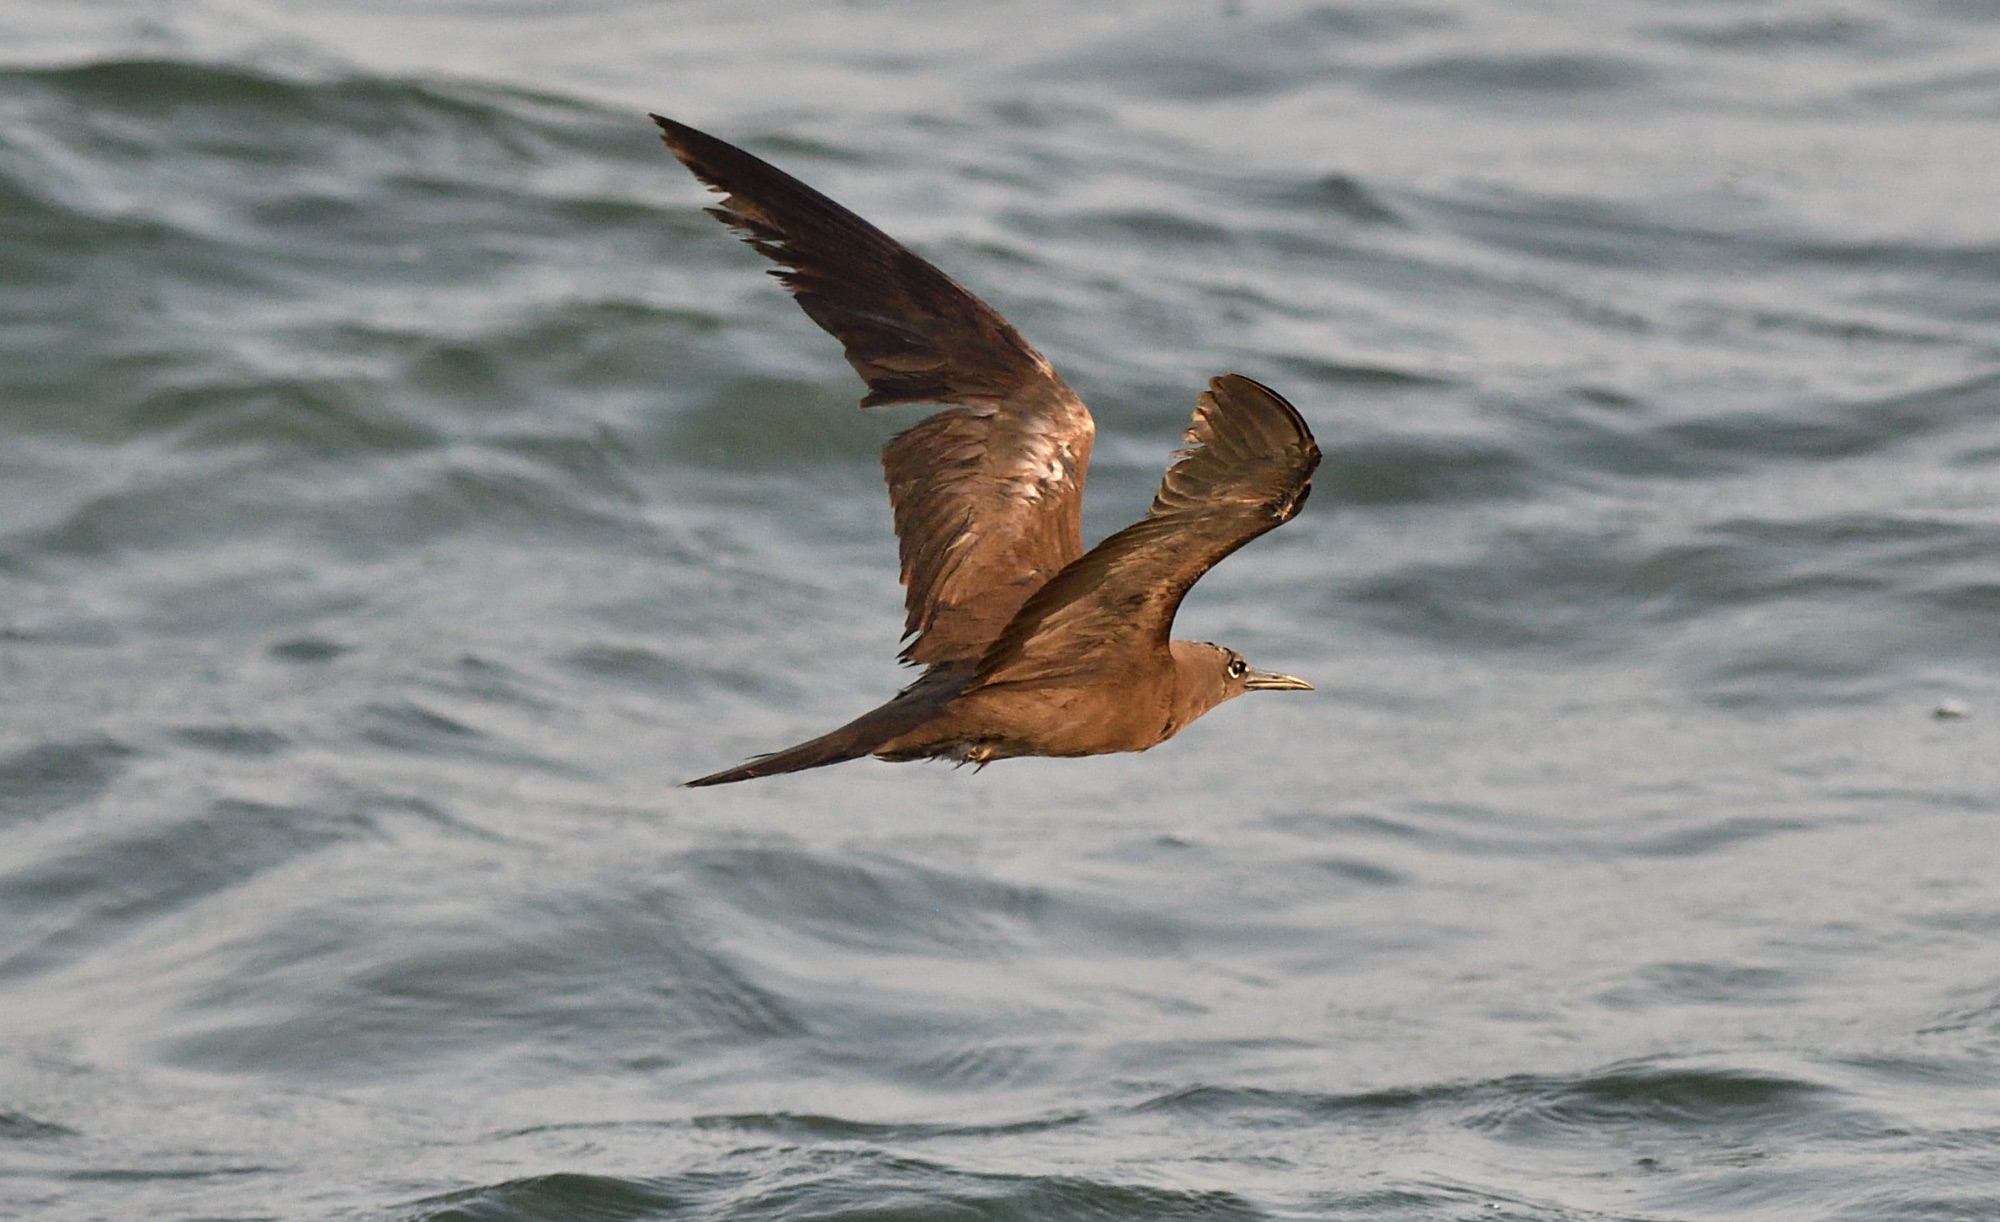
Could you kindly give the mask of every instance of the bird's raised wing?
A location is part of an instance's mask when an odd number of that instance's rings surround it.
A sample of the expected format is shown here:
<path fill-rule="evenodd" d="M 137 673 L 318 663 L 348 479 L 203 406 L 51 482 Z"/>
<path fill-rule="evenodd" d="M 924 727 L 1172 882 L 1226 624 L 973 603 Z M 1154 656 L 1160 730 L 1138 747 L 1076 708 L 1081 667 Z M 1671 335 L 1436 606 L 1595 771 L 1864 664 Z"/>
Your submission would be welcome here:
<path fill-rule="evenodd" d="M 848 360 L 869 388 L 862 406 L 925 402 L 955 404 L 894 437 L 883 451 L 907 594 L 905 661 L 970 663 L 983 654 L 1031 594 L 1082 554 L 1079 507 L 1095 428 L 1086 407 L 1004 318 L 936 268 L 842 206 L 758 158 L 716 138 L 655 114 L 667 146 L 697 177 L 727 197 L 710 211 L 780 267 L 774 273 L 813 320 L 842 343 Z"/>
<path fill-rule="evenodd" d="M 1043 587 L 1025 605 L 980 662 L 968 689 L 1017 682 L 1046 682 L 1081 673 L 1099 673 L 1166 648 L 1174 616 L 1187 590 L 1210 568 L 1244 544 L 1294 517 L 1307 498 L 1321 454 L 1302 416 L 1278 394 L 1248 378 L 1231 374 L 1213 379 L 1200 400 L 1176 461 L 1170 466 L 1147 516 L 1103 541 Z"/>

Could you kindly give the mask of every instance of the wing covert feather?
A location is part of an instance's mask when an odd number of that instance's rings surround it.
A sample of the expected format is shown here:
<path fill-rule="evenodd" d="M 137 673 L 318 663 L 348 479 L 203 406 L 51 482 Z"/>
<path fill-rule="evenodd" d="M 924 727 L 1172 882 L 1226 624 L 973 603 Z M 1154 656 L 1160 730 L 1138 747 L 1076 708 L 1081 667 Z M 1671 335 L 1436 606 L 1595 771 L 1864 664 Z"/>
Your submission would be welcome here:
<path fill-rule="evenodd" d="M 1039 587 L 1082 554 L 1079 508 L 1095 428 L 1087 409 L 1047 363 L 1004 318 L 944 273 L 841 205 L 749 153 L 683 124 L 654 115 L 666 145 L 696 176 L 726 198 L 710 211 L 779 267 L 773 272 L 813 321 L 840 341 L 849 362 L 868 387 L 863 407 L 923 402 L 955 405 L 898 434 L 883 451 L 907 594 L 905 661 L 927 664 L 976 660 Z"/>
<path fill-rule="evenodd" d="M 1036 592 L 980 661 L 971 687 L 1059 679 L 1065 675 L 1102 670 L 1166 647 L 1175 614 L 1188 589 L 1213 566 L 1246 543 L 1291 519 L 1304 504 L 1321 454 L 1303 418 L 1281 396 L 1249 378 L 1231 374 L 1212 379 L 1146 517 L 1106 539 Z"/>

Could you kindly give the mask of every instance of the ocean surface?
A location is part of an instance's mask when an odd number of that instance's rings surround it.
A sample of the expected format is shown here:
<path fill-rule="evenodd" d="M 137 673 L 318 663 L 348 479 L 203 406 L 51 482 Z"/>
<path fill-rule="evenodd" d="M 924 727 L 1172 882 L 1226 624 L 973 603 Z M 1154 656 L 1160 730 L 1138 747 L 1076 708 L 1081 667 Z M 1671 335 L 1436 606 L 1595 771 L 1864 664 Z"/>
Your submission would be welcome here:
<path fill-rule="evenodd" d="M 1442 0 L 1417 4 L 505 0 L 38 4 L 0 2 L 0 1217 L 29 1219 L 766 1220 L 1988 1220 L 2000 1218 L 2000 7 L 1970 0 Z M 1308 509 L 1197 586 L 1179 625 L 1319 687 L 1232 702 L 1149 754 L 972 768 L 867 762 L 698 792 L 678 783 L 826 730 L 896 691 L 901 590 L 876 449 L 922 410 L 858 411 L 859 381 L 656 140 L 650 109 L 746 144 L 904 239 L 1011 317 L 1092 405 L 1100 430 L 1084 525 L 1094 540 L 1142 514 L 1206 377 L 1233 369 L 1273 384 L 1308 417 L 1327 455 Z"/>

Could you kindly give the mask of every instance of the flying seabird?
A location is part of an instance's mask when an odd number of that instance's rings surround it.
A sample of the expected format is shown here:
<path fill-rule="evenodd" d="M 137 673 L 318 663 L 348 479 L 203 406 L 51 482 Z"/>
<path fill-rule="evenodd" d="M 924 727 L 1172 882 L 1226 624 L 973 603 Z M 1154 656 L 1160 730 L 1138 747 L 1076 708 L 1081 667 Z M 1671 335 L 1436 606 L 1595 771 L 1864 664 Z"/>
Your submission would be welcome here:
<path fill-rule="evenodd" d="M 829 198 L 738 147 L 654 114 L 669 150 L 724 201 L 708 210 L 779 266 L 774 274 L 815 322 L 837 339 L 868 390 L 860 405 L 950 404 L 894 437 L 882 450 L 908 607 L 903 661 L 927 669 L 892 700 L 825 735 L 690 782 L 705 787 L 872 756 L 891 761 L 937 758 L 980 764 L 1017 756 L 1078 756 L 1149 749 L 1225 700 L 1254 690 L 1311 690 L 1303 679 L 1254 669 L 1232 648 L 1169 638 L 1173 619 L 1186 591 L 1219 560 L 1298 514 L 1321 454 L 1302 416 L 1271 388 L 1233 372 L 1211 379 L 1146 517 L 1084 551 L 1079 509 L 1095 428 L 1085 405 L 1007 320 L 937 268 Z"/>

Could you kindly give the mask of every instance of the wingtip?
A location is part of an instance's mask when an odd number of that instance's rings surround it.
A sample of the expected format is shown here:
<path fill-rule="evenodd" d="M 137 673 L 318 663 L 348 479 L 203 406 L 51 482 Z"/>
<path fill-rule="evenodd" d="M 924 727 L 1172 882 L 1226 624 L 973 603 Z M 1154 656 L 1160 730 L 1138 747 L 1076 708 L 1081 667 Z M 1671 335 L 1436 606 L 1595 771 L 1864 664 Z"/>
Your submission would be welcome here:
<path fill-rule="evenodd" d="M 660 130 L 662 140 L 671 148 L 677 147 L 686 126 L 676 121 L 656 113 L 649 112 L 648 116 Z"/>
<path fill-rule="evenodd" d="M 1227 393 L 1239 384 L 1268 395 L 1282 402 L 1289 403 L 1283 396 L 1266 384 L 1241 373 L 1230 371 L 1211 377 L 1208 385 L 1210 390 L 1217 393 Z"/>
<path fill-rule="evenodd" d="M 678 159 L 687 162 L 690 157 L 695 155 L 694 148 L 702 139 L 713 140 L 704 133 L 683 123 L 656 113 L 649 113 L 648 117 L 658 126 L 662 140 Z"/>
<path fill-rule="evenodd" d="M 1277 405 L 1315 456 L 1319 453 L 1318 445 L 1303 414 L 1283 395 L 1260 381 L 1232 371 L 1210 378 L 1209 395 L 1218 399 L 1260 396 Z"/>

